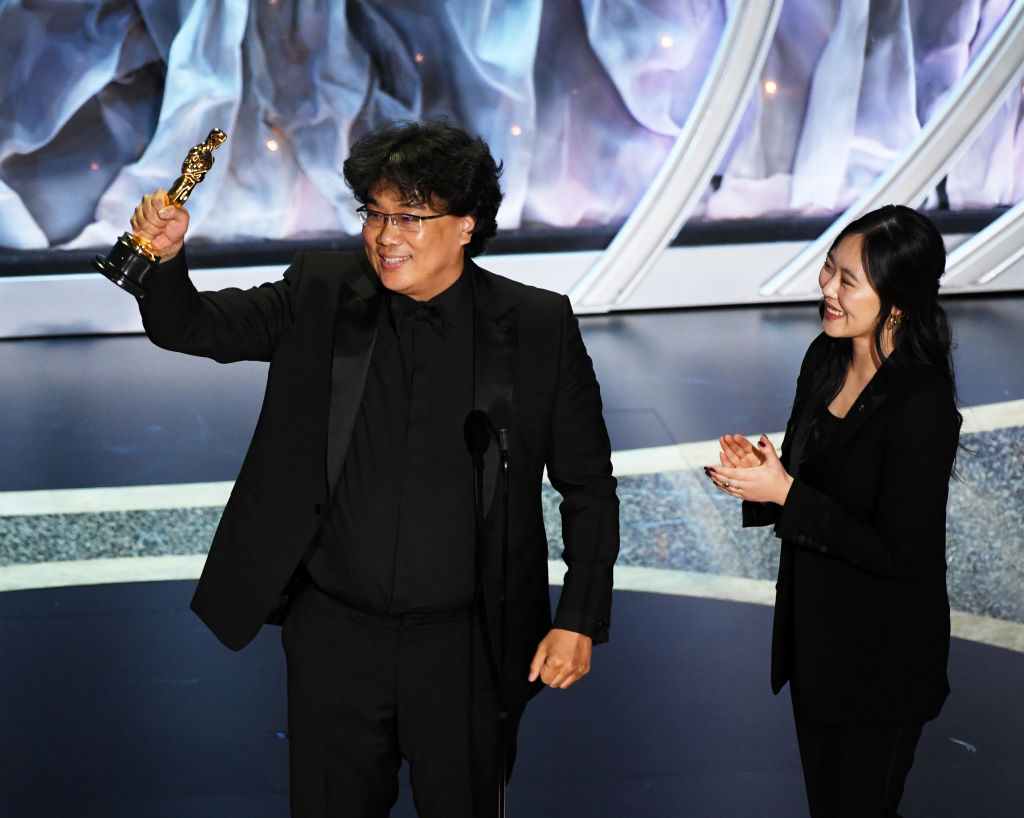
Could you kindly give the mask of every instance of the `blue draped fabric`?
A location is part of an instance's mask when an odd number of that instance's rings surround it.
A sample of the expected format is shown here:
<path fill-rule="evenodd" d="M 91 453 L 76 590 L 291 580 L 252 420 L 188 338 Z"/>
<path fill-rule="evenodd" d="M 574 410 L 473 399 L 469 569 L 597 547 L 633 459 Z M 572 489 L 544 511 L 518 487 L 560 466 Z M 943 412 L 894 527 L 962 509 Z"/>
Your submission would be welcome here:
<path fill-rule="evenodd" d="M 631 212 L 686 121 L 734 4 L 720 0 L 397 0 L 385 4 L 368 0 L 136 0 L 0 0 L 0 53 L 5 54 L 0 91 L 0 247 L 15 249 L 105 247 L 121 232 L 141 195 L 176 179 L 184 154 L 214 126 L 226 130 L 230 138 L 215 154 L 215 166 L 191 201 L 193 240 L 288 239 L 358 232 L 353 203 L 340 172 L 353 139 L 385 120 L 445 116 L 484 137 L 506 166 L 500 227 L 617 225 Z M 762 80 L 776 84 L 751 100 L 739 131 L 694 219 L 836 213 L 853 200 L 916 134 L 947 90 L 960 78 L 1008 8 L 1010 0 L 789 0 L 785 4 Z M 1024 141 L 1018 90 L 948 176 L 947 191 L 953 207 L 985 207 L 1014 203 L 1024 195 Z"/>

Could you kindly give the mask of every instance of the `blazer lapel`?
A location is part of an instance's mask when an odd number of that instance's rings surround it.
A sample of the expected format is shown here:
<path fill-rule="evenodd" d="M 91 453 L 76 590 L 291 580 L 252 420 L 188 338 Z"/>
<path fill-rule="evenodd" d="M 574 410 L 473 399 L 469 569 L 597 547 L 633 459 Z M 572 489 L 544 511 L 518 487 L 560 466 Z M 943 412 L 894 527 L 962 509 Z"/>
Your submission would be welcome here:
<path fill-rule="evenodd" d="M 837 429 L 829 443 L 829 449 L 837 449 L 848 442 L 886 398 L 889 388 L 889 370 L 883 366 L 865 387 Z M 809 402 L 805 398 L 800 401 L 800 407 L 795 410 L 791 445 L 785 465 L 788 471 L 794 478 L 799 477 L 811 428 L 811 410 Z"/>
<path fill-rule="evenodd" d="M 885 400 L 888 390 L 888 371 L 883 367 L 875 375 L 864 389 L 840 424 L 830 443 L 830 448 L 837 449 L 845 445 L 857 432 L 874 412 Z"/>
<path fill-rule="evenodd" d="M 787 437 L 792 433 L 792 443 L 785 454 L 784 465 L 791 476 L 795 478 L 799 477 L 809 434 L 811 420 L 808 401 L 804 399 L 800 403 L 799 407 L 794 409 L 792 425 L 792 429 L 787 431 Z"/>
<path fill-rule="evenodd" d="M 326 462 L 329 496 L 333 496 L 343 463 L 362 396 L 371 355 L 376 337 L 377 319 L 383 300 L 379 281 L 362 253 L 348 256 L 341 274 L 343 279 L 335 321 L 331 378 L 331 393 L 327 443 Z"/>

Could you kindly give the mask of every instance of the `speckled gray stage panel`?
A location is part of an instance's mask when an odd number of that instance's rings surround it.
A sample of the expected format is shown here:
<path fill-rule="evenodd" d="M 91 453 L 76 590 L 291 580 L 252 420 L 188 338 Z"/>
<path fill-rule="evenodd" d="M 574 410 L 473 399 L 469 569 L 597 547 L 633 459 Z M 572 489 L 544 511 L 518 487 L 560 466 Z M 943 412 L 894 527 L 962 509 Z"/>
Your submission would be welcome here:
<path fill-rule="evenodd" d="M 222 508 L 182 508 L 144 511 L 114 511 L 72 514 L 51 514 L 28 516 L 0 517 L 0 566 L 18 563 L 33 563 L 49 561 L 167 555 L 201 554 L 207 552 L 221 514 Z"/>
<path fill-rule="evenodd" d="M 1024 426 L 962 436 L 965 447 L 958 459 L 959 478 L 951 483 L 948 511 L 947 557 L 949 565 L 948 585 L 953 609 L 1024 623 Z M 777 566 L 778 544 L 770 529 L 741 529 L 738 502 L 712 489 L 702 471 L 627 476 L 620 479 L 622 544 L 619 564 L 773 580 Z M 207 550 L 221 512 L 216 508 L 0 517 L 0 565 L 143 555 L 200 554 Z M 557 493 L 545 486 L 543 499 L 551 556 L 556 559 L 561 551 Z M 912 463 L 908 468 L 908 479 L 912 479 Z"/>

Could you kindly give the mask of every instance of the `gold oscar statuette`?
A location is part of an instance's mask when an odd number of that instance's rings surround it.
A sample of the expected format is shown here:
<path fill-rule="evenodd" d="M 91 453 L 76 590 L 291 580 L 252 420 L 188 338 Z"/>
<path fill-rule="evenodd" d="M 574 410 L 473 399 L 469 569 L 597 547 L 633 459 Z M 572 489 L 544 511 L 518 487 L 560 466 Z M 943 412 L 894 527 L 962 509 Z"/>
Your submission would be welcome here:
<path fill-rule="evenodd" d="M 145 240 L 126 231 L 119 239 L 105 259 L 97 254 L 92 260 L 92 265 L 115 284 L 138 298 L 142 298 L 146 295 L 145 279 L 158 266 L 160 259 Z M 226 133 L 216 128 L 211 130 L 205 141 L 190 150 L 181 167 L 181 175 L 172 185 L 167 194 L 168 205 L 181 207 L 214 164 L 213 151 L 226 140 Z"/>

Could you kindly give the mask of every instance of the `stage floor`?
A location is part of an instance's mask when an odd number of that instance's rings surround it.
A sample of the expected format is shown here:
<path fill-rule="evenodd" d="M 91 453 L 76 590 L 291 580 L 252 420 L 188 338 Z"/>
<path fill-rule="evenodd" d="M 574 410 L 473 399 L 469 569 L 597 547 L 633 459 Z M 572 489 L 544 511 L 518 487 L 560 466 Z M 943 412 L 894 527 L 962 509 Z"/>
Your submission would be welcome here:
<path fill-rule="evenodd" d="M 287 778 L 282 659 L 275 629 L 268 628 L 240 655 L 223 650 L 186 608 L 190 590 L 255 421 L 266 375 L 263 364 L 219 365 L 158 350 L 139 336 L 1 341 L 0 460 L 0 708 L 0 812 L 13 815 L 140 816 L 286 816 Z M 509 799 L 509 816 L 790 816 L 806 814 L 788 700 L 768 691 L 768 643 L 777 548 L 769 532 L 741 531 L 735 502 L 710 490 L 699 466 L 715 458 L 714 438 L 723 432 L 777 433 L 785 424 L 799 361 L 820 324 L 811 305 L 589 316 L 580 320 L 601 384 L 621 487 L 623 534 L 611 643 L 598 649 L 591 677 L 569 692 L 545 691 L 528 711 Z M 1024 684 L 1024 413 L 1024 297 L 947 300 L 956 333 L 959 387 L 966 420 L 960 479 L 951 489 L 948 555 L 956 637 L 949 667 L 954 691 L 941 717 L 926 728 L 904 802 L 906 816 L 1017 816 L 1024 802 L 1024 715 L 1017 703 Z M 558 582 L 557 496 L 546 488 L 553 580 Z M 413 814 L 405 788 L 395 816 Z"/>

